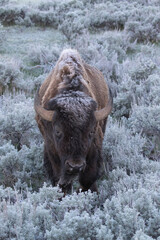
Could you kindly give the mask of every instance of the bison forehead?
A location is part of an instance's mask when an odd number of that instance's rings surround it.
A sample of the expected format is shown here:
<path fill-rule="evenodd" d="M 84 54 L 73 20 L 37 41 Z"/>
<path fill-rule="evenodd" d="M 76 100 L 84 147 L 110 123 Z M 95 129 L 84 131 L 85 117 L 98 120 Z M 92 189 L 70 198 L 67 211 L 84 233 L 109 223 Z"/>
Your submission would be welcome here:
<path fill-rule="evenodd" d="M 67 92 L 59 95 L 56 99 L 56 108 L 60 113 L 61 115 L 69 121 L 76 122 L 80 124 L 81 125 L 89 121 L 94 110 L 95 112 L 96 108 L 96 103 L 93 99 L 82 92 L 77 92 L 79 91 L 75 92 Z"/>

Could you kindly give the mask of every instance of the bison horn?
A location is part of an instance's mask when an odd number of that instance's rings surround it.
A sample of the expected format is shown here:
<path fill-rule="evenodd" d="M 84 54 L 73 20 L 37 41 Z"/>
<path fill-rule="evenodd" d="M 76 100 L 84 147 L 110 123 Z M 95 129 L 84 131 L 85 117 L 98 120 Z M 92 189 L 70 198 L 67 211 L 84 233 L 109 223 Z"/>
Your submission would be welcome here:
<path fill-rule="evenodd" d="M 34 102 L 34 107 L 37 114 L 41 116 L 44 120 L 51 121 L 52 121 L 53 115 L 54 115 L 54 111 L 51 111 L 47 110 L 41 106 L 40 102 L 39 91 L 40 90 L 38 90 L 35 97 Z"/>
<path fill-rule="evenodd" d="M 107 118 L 111 111 L 112 110 L 113 100 L 111 91 L 109 89 L 110 94 L 109 95 L 109 100 L 106 106 L 103 108 L 99 110 L 95 111 L 94 115 L 95 114 L 96 121 L 100 121 L 106 118 Z"/>

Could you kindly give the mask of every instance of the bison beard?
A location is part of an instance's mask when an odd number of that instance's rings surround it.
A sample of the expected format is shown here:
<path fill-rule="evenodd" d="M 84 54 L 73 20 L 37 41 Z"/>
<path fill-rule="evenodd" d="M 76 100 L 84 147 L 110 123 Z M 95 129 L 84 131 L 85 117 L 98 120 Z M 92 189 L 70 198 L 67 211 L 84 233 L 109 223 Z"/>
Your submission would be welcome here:
<path fill-rule="evenodd" d="M 78 178 L 83 192 L 89 189 L 93 191 L 97 191 L 96 180 L 101 176 L 103 163 L 101 153 L 102 144 L 106 121 L 112 107 L 112 99 L 109 93 L 109 90 L 101 73 L 97 70 L 82 62 L 81 58 L 76 50 L 65 50 L 61 55 L 54 69 L 46 80 L 42 85 L 35 98 L 36 119 L 40 130 L 44 138 L 44 164 L 53 185 L 59 184 L 64 193 L 70 192 L 73 179 Z"/>

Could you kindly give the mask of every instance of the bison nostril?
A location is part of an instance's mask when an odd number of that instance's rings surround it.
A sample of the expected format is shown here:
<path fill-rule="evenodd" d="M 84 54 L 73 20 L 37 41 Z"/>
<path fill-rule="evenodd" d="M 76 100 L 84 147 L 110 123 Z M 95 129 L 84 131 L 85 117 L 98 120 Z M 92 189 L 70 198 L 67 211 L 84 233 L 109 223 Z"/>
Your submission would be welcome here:
<path fill-rule="evenodd" d="M 66 161 L 66 166 L 70 168 L 74 168 L 73 167 L 69 162 L 70 161 Z"/>
<path fill-rule="evenodd" d="M 70 161 L 66 161 L 65 166 L 66 164 L 66 170 L 69 172 L 76 173 L 80 172 L 84 170 L 86 165 L 85 162 L 81 163 L 81 164 L 69 162 Z"/>
<path fill-rule="evenodd" d="M 71 167 L 70 166 L 68 170 L 71 172 L 73 172 L 73 168 Z"/>
<path fill-rule="evenodd" d="M 82 171 L 83 169 L 83 167 L 82 167 L 78 170 Z"/>
<path fill-rule="evenodd" d="M 70 161 L 66 161 L 65 166 L 66 164 L 66 170 L 69 172 L 73 172 L 73 166 L 68 162 Z"/>

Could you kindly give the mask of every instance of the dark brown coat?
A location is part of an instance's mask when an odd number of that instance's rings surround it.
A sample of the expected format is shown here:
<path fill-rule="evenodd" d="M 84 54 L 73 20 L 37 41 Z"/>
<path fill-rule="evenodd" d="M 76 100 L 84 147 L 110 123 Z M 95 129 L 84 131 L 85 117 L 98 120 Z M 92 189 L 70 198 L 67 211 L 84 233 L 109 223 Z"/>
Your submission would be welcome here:
<path fill-rule="evenodd" d="M 90 189 L 93 191 L 97 190 L 95 182 L 100 176 L 102 172 L 102 160 L 101 151 L 104 132 L 107 118 L 112 108 L 112 98 L 108 87 L 101 72 L 94 68 L 83 62 L 79 54 L 76 50 L 68 49 L 63 51 L 55 67 L 48 77 L 41 86 L 35 98 L 36 121 L 41 132 L 44 138 L 44 164 L 46 167 L 50 178 L 54 186 L 58 183 L 62 188 L 64 192 L 68 192 L 71 188 L 72 182 L 75 177 L 78 177 L 81 187 L 83 191 Z"/>

